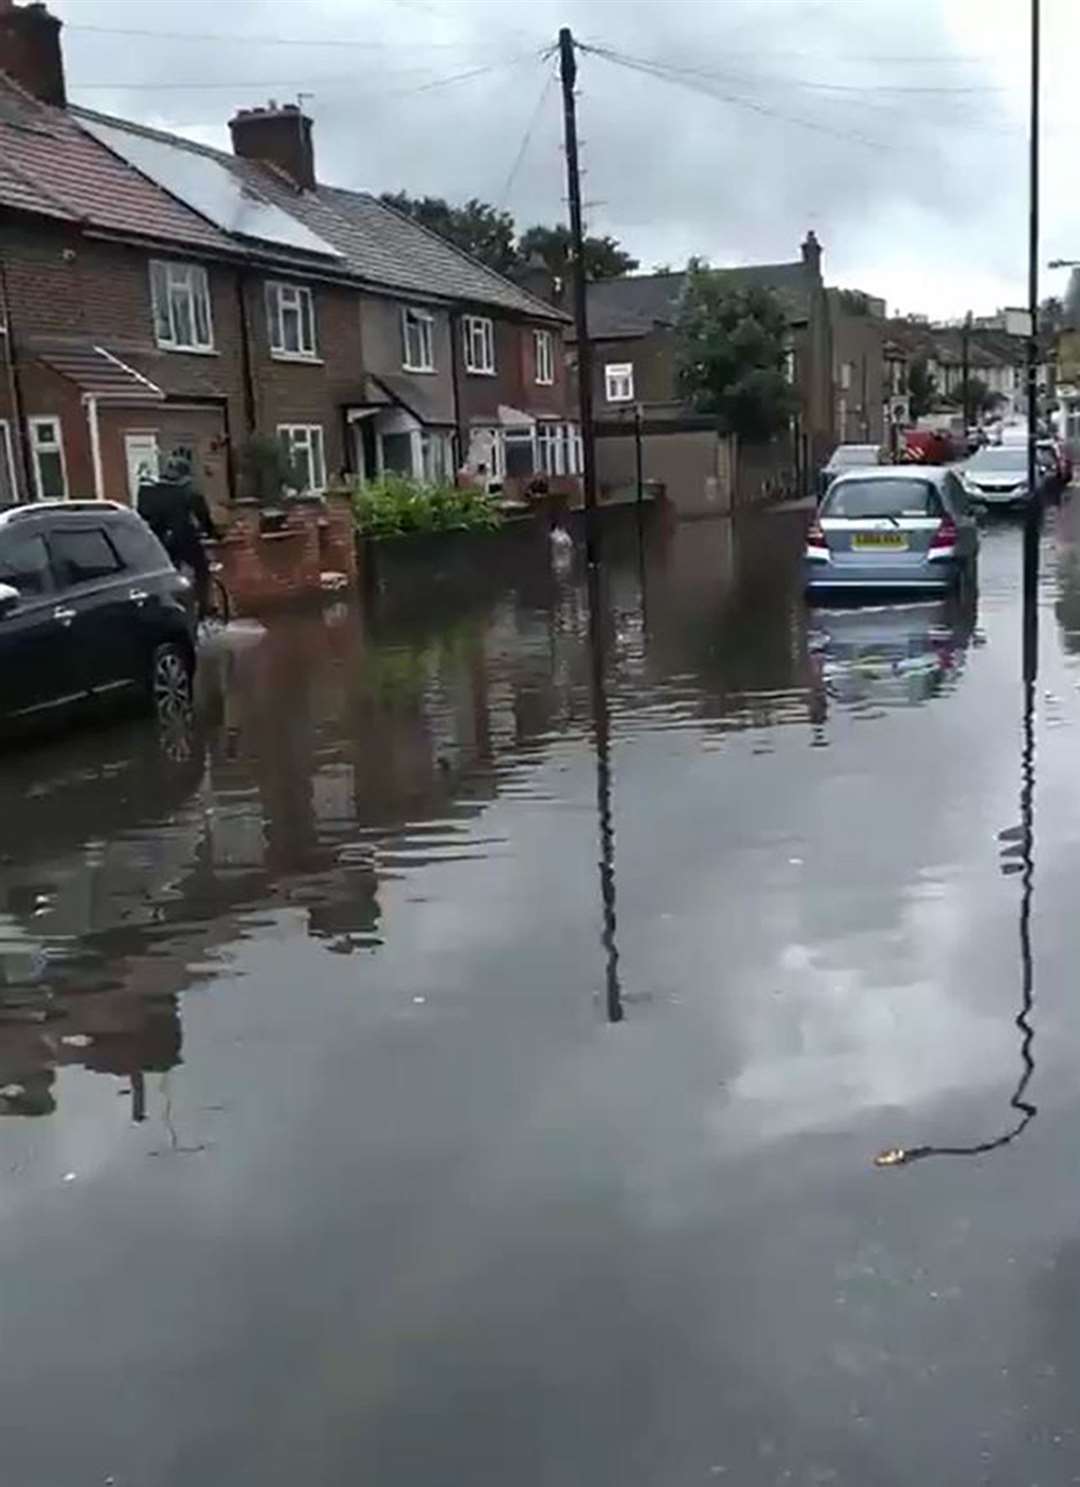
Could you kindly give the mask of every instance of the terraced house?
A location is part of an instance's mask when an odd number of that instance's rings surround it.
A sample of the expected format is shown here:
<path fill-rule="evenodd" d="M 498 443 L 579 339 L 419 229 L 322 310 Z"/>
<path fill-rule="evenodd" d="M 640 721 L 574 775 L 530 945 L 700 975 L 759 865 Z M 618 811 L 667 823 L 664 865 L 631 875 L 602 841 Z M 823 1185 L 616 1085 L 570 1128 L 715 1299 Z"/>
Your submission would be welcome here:
<path fill-rule="evenodd" d="M 463 463 L 515 484 L 541 471 L 572 486 L 579 468 L 579 441 L 571 418 L 563 341 L 566 316 L 366 194 L 324 185 L 316 177 L 311 120 L 295 106 L 242 109 L 231 121 L 232 154 L 67 104 L 59 21 L 40 5 L 0 0 L 0 501 L 90 495 L 129 500 L 141 478 L 177 449 L 191 456 L 206 493 L 220 503 L 240 491 L 243 447 L 254 433 L 276 435 L 291 448 L 308 491 L 322 491 L 339 471 L 368 478 L 386 470 L 449 479 Z"/>

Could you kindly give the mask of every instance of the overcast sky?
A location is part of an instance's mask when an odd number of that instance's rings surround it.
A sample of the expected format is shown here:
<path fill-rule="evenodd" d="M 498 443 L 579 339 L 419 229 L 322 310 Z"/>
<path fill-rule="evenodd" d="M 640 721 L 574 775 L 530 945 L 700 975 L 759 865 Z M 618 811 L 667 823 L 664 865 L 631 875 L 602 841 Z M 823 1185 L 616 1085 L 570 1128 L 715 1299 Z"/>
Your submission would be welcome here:
<path fill-rule="evenodd" d="M 612 233 L 649 268 L 701 255 L 718 265 L 791 259 L 810 225 L 824 244 L 827 281 L 883 295 L 892 311 L 953 315 L 1026 302 L 1028 60 L 1025 0 L 534 0 L 525 8 L 484 0 L 154 0 L 49 0 L 62 19 L 71 99 L 227 147 L 226 120 L 237 107 L 303 94 L 316 123 L 317 168 L 322 179 L 358 188 L 478 198 L 511 208 L 521 226 L 565 217 L 560 105 L 553 64 L 539 55 L 566 23 L 581 40 L 667 72 L 665 79 L 589 53 L 581 57 L 579 116 L 591 230 Z M 1071 123 L 1080 45 L 1078 0 L 1043 0 L 1044 60 L 1043 258 L 1080 256 L 1080 194 L 1075 190 L 1077 125 Z M 1043 270 L 1043 294 L 1064 290 L 1066 274 Z"/>

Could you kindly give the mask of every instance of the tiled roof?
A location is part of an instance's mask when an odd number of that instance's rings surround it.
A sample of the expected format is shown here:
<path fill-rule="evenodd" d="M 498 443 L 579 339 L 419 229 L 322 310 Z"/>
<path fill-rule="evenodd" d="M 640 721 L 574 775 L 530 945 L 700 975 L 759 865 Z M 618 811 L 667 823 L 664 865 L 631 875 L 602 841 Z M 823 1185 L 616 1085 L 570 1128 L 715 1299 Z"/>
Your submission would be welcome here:
<path fill-rule="evenodd" d="M 669 325 L 675 323 L 688 278 L 687 272 L 670 272 L 648 275 L 634 275 L 596 282 L 588 286 L 588 313 L 590 333 L 597 340 L 646 334 L 656 323 Z M 765 288 L 774 291 L 782 301 L 790 322 L 804 321 L 809 315 L 811 280 L 805 265 L 801 261 L 774 265 L 760 265 L 710 270 L 732 289 Z"/>
<path fill-rule="evenodd" d="M 104 347 L 84 341 L 57 342 L 39 342 L 29 347 L 37 359 L 77 385 L 82 391 L 103 399 L 118 398 L 126 404 L 141 403 L 158 403 L 164 400 L 164 394 L 160 388 Z"/>
<path fill-rule="evenodd" d="M 0 112 L 0 205 L 18 210 L 39 212 L 101 229 L 176 242 L 186 246 L 231 251 L 230 239 L 116 158 L 78 126 L 70 113 L 36 101 L 4 74 L 0 73 L 0 95 L 8 104 Z"/>
<path fill-rule="evenodd" d="M 471 302 L 537 318 L 560 321 L 566 318 L 560 311 L 497 274 L 431 232 L 388 207 L 369 194 L 319 184 L 315 191 L 300 191 L 277 169 L 131 122 L 73 107 L 67 112 L 77 120 L 81 118 L 214 159 L 278 207 L 303 224 L 344 256 L 332 265 L 332 271 L 376 286 L 436 299 Z M 303 255 L 268 244 L 265 255 L 300 266 L 312 261 Z"/>

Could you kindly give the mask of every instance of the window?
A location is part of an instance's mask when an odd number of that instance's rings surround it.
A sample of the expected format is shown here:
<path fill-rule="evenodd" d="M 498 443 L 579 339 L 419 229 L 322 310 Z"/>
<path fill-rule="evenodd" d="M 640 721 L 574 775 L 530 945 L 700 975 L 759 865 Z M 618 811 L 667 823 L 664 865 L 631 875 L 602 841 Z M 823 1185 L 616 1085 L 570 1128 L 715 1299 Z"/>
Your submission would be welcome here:
<path fill-rule="evenodd" d="M 117 518 L 109 527 L 109 538 L 119 555 L 125 567 L 143 573 L 169 568 L 170 560 L 158 539 L 143 521 Z"/>
<path fill-rule="evenodd" d="M 433 317 L 428 312 L 406 306 L 402 311 L 403 355 L 403 365 L 405 370 L 421 372 L 431 372 L 435 370 L 433 339 Z"/>
<path fill-rule="evenodd" d="M 854 369 L 853 363 L 844 361 L 840 367 L 840 386 L 842 390 L 846 391 L 851 389 Z"/>
<path fill-rule="evenodd" d="M 14 530 L 0 536 L 0 582 L 15 588 L 23 595 L 36 595 L 49 592 L 52 587 L 49 553 L 41 534 L 21 533 Z"/>
<path fill-rule="evenodd" d="M 177 350 L 210 351 L 214 348 L 209 288 L 206 270 L 198 265 L 167 261 L 151 260 L 150 273 L 155 336 L 159 346 Z"/>
<path fill-rule="evenodd" d="M 551 332 L 544 330 L 537 330 L 533 332 L 535 357 L 535 380 L 538 385 L 552 385 L 554 381 L 554 359 L 553 338 Z"/>
<path fill-rule="evenodd" d="M 17 489 L 10 427 L 6 420 L 0 420 L 0 506 L 16 503 L 17 498 Z"/>
<path fill-rule="evenodd" d="M 429 483 L 440 484 L 452 475 L 449 441 L 445 435 L 424 430 L 419 434 L 421 478 Z"/>
<path fill-rule="evenodd" d="M 610 363 L 605 365 L 605 394 L 607 402 L 631 402 L 634 397 L 634 388 L 633 365 L 629 363 Z"/>
<path fill-rule="evenodd" d="M 322 426 L 292 425 L 278 425 L 278 434 L 295 462 L 300 489 L 307 493 L 319 493 L 325 489 L 326 483 L 323 431 Z"/>
<path fill-rule="evenodd" d="M 317 355 L 313 295 L 307 287 L 271 282 L 266 285 L 266 298 L 268 333 L 272 353 L 284 357 L 315 359 Z"/>
<path fill-rule="evenodd" d="M 537 439 L 539 468 L 545 474 L 551 476 L 574 475 L 580 473 L 582 464 L 580 432 L 575 425 L 558 423 L 542 423 L 537 426 Z"/>
<path fill-rule="evenodd" d="M 36 495 L 38 499 L 63 499 L 67 497 L 67 481 L 60 419 L 51 417 L 36 417 L 29 420 L 29 427 Z"/>
<path fill-rule="evenodd" d="M 101 528 L 55 529 L 49 536 L 49 545 L 58 582 L 62 588 L 113 576 L 121 571 L 122 564 Z"/>
<path fill-rule="evenodd" d="M 493 322 L 489 318 L 469 315 L 464 317 L 462 324 L 465 369 L 470 373 L 492 375 L 495 371 L 494 329 Z"/>

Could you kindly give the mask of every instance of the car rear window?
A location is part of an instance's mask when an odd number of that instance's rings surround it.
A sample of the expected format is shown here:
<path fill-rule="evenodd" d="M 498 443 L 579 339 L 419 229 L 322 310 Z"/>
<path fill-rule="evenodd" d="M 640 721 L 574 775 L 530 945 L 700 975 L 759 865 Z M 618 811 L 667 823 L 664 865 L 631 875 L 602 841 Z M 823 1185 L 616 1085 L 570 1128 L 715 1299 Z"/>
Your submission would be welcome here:
<path fill-rule="evenodd" d="M 11 532 L 0 534 L 0 582 L 9 585 L 25 595 L 43 594 L 51 591 L 52 585 L 48 550 L 41 534 Z"/>
<path fill-rule="evenodd" d="M 123 564 L 101 528 L 86 528 L 64 529 L 60 528 L 49 533 L 49 545 L 58 582 L 63 588 L 94 580 L 109 577 L 121 571 Z"/>
<path fill-rule="evenodd" d="M 821 505 L 820 516 L 826 517 L 856 519 L 864 517 L 912 517 L 941 516 L 942 504 L 936 488 L 928 482 L 905 478 L 872 480 L 845 480 L 834 485 Z"/>

